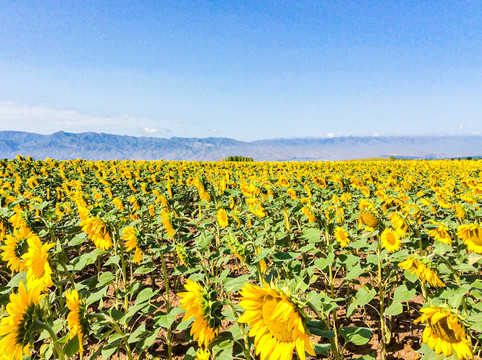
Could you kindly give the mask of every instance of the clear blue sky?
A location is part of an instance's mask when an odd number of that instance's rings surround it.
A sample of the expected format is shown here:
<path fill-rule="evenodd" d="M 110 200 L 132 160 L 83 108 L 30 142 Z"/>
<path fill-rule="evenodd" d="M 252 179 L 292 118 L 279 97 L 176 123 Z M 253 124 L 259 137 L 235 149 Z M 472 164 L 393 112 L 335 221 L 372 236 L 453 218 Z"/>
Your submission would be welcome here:
<path fill-rule="evenodd" d="M 0 130 L 21 130 L 47 134 L 60 130 L 75 132 L 92 131 L 141 136 L 172 137 L 227 137 L 243 140 L 274 138 L 383 135 L 415 135 L 482 134 L 482 1 L 252 1 L 248 0 L 230 1 L 37 1 L 1 0 L 0 5 Z"/>

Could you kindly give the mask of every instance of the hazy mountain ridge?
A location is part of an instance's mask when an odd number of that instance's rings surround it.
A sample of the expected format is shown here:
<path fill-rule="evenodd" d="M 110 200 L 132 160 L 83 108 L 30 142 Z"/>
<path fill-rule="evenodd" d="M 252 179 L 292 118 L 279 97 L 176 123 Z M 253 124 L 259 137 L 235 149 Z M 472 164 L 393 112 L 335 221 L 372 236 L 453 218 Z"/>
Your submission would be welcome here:
<path fill-rule="evenodd" d="M 396 156 L 414 158 L 445 158 L 474 156 L 482 156 L 482 136 L 432 136 L 410 137 L 406 136 L 388 137 L 350 137 L 322 138 L 270 139 L 245 142 L 227 138 L 186 138 L 174 137 L 170 138 L 138 137 L 89 132 L 85 133 L 75 133 L 59 132 L 49 135 L 11 131 L 0 131 L 0 158 L 13 158 L 18 154 L 29 155 L 36 159 L 55 158 L 60 160 L 82 158 L 94 160 L 123 159 L 146 160 L 216 160 L 233 155 L 249 156 L 258 161 L 298 161 L 339 160 L 374 157 Z"/>

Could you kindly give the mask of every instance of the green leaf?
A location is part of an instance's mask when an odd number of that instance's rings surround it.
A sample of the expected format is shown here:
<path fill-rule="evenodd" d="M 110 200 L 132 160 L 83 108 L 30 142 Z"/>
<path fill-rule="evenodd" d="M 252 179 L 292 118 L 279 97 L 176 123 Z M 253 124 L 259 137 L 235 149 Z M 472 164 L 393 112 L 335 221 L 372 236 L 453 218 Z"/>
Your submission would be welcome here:
<path fill-rule="evenodd" d="M 331 338 L 335 337 L 335 334 L 331 331 L 330 330 L 325 328 L 324 324 L 320 321 L 309 321 L 306 323 L 308 330 L 309 330 L 311 334 L 319 336 L 326 338 Z"/>
<path fill-rule="evenodd" d="M 398 302 L 405 302 L 411 300 L 416 294 L 416 290 L 414 289 L 410 290 L 405 286 L 407 285 L 402 285 L 395 289 L 395 291 L 393 297 L 393 303 Z"/>
<path fill-rule="evenodd" d="M 357 264 L 356 266 L 351 269 L 348 273 L 345 278 L 345 280 L 352 280 L 358 277 L 364 273 L 365 271 L 366 270 L 362 269 L 360 264 Z"/>
<path fill-rule="evenodd" d="M 143 323 L 132 332 L 128 339 L 128 343 L 131 343 L 136 342 L 142 339 L 147 332 L 146 331 L 145 324 Z"/>
<path fill-rule="evenodd" d="M 104 264 L 104 266 L 112 265 L 116 265 L 119 264 L 120 258 L 120 256 L 119 255 L 115 255 L 110 257 L 109 258 Z"/>
<path fill-rule="evenodd" d="M 403 307 L 401 303 L 397 302 L 392 302 L 392 303 L 389 307 L 385 309 L 384 314 L 385 315 L 390 316 L 394 316 L 399 314 L 403 312 Z"/>
<path fill-rule="evenodd" d="M 149 300 L 156 294 L 160 291 L 158 290 L 154 291 L 149 287 L 147 287 L 140 291 L 136 298 L 136 302 L 134 303 L 139 304 L 145 302 Z"/>
<path fill-rule="evenodd" d="M 25 286 L 27 282 L 26 278 L 27 272 L 21 272 L 10 278 L 12 279 L 8 282 L 7 287 L 8 288 L 13 289 L 11 288 L 16 288 L 19 286 L 20 282 L 23 282 Z"/>
<path fill-rule="evenodd" d="M 64 348 L 64 353 L 69 357 L 71 357 L 78 352 L 80 347 L 79 345 L 79 341 L 78 336 L 75 336 L 71 339 L 70 339 Z"/>
<path fill-rule="evenodd" d="M 150 264 L 146 265 L 139 266 L 135 271 L 134 274 L 148 274 L 156 270 L 156 268 L 154 265 Z"/>
<path fill-rule="evenodd" d="M 320 230 L 315 228 L 308 228 L 304 230 L 303 231 L 301 238 L 304 239 L 305 239 L 310 243 L 316 243 L 320 241 L 321 241 L 321 236 L 323 235 L 323 231 Z"/>
<path fill-rule="evenodd" d="M 271 252 L 272 254 L 272 249 L 270 248 L 263 248 L 257 256 L 253 259 L 253 263 L 257 263 L 262 260 L 266 258 Z"/>
<path fill-rule="evenodd" d="M 190 318 L 190 319 L 185 321 L 181 321 L 176 327 L 175 329 L 179 331 L 182 331 L 188 329 L 190 327 L 194 320 L 194 318 Z"/>
<path fill-rule="evenodd" d="M 86 304 L 89 305 L 94 303 L 102 299 L 105 295 L 107 291 L 108 287 L 109 286 L 106 286 L 96 292 L 91 293 L 87 299 L 86 300 Z"/>
<path fill-rule="evenodd" d="M 376 293 L 375 289 L 370 289 L 372 290 L 368 291 L 364 288 L 360 288 L 357 293 L 356 295 L 357 301 L 358 299 L 359 306 L 363 307 L 364 306 L 367 304 L 375 297 Z"/>
<path fill-rule="evenodd" d="M 165 315 L 162 315 L 157 318 L 156 323 L 159 326 L 166 329 L 170 328 L 176 319 L 179 314 L 183 312 L 183 310 L 179 307 L 175 307 L 170 310 L 169 314 Z"/>
<path fill-rule="evenodd" d="M 313 344 L 313 346 L 316 355 L 321 355 L 325 357 L 329 357 L 331 346 L 330 344 Z"/>
<path fill-rule="evenodd" d="M 335 258 L 335 257 L 334 253 L 329 253 L 327 257 L 325 258 L 319 258 L 314 261 L 314 265 L 320 270 L 324 270 L 326 268 L 331 264 L 332 264 Z"/>
<path fill-rule="evenodd" d="M 111 283 L 115 278 L 115 277 L 111 272 L 107 271 L 107 272 L 102 273 L 99 278 L 99 282 L 97 286 L 102 287 Z"/>
<path fill-rule="evenodd" d="M 360 327 L 340 327 L 340 333 L 347 342 L 350 342 L 356 345 L 362 345 L 367 344 L 370 339 L 372 335 L 372 331 L 370 328 Z"/>
<path fill-rule="evenodd" d="M 273 261 L 273 262 L 277 263 L 291 261 L 299 257 L 301 254 L 297 252 L 275 252 L 272 257 Z"/>
<path fill-rule="evenodd" d="M 224 284 L 224 289 L 229 293 L 235 292 L 240 290 L 246 283 L 249 283 L 249 279 L 251 275 L 243 275 L 236 278 L 227 278 L 225 283 Z"/>
<path fill-rule="evenodd" d="M 79 245 L 83 243 L 87 240 L 87 236 L 84 232 L 77 234 L 74 238 L 69 241 L 68 245 L 73 247 Z"/>
<path fill-rule="evenodd" d="M 207 249 L 207 248 L 211 243 L 214 237 L 211 235 L 206 236 L 205 234 L 201 233 L 201 235 L 195 238 L 195 242 L 197 246 L 198 246 L 202 249 Z"/>

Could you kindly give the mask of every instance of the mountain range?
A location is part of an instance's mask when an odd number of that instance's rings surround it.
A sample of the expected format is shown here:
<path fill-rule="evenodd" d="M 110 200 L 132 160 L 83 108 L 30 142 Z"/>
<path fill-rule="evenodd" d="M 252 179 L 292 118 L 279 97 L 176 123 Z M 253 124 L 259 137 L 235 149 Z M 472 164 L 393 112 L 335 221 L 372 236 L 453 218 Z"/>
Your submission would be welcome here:
<path fill-rule="evenodd" d="M 0 131 L 0 158 L 13 158 L 17 155 L 29 155 L 36 159 L 52 158 L 61 160 L 82 158 L 92 160 L 126 159 L 139 160 L 195 160 L 212 161 L 235 155 L 250 157 L 257 161 L 301 161 L 342 160 L 379 157 L 413 158 L 436 159 L 441 158 L 482 157 L 482 136 L 397 136 L 313 138 L 279 139 L 270 139 L 247 142 L 226 138 L 184 138 L 176 137 L 166 138 L 125 136 L 93 132 L 79 133 L 57 132 L 50 135 L 13 131 Z"/>

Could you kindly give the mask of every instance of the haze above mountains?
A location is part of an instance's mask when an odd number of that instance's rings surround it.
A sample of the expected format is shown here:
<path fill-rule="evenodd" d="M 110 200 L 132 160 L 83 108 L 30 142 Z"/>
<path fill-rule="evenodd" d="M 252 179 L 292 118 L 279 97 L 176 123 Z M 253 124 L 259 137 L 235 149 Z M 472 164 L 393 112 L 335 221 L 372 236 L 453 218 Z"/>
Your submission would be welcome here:
<path fill-rule="evenodd" d="M 482 157 L 482 136 L 429 136 L 411 137 L 405 136 L 387 137 L 383 136 L 373 137 L 359 137 L 272 139 L 245 142 L 227 138 L 184 138 L 174 137 L 170 138 L 140 137 L 125 136 L 91 132 L 79 133 L 57 132 L 50 135 L 12 131 L 0 131 L 0 158 L 13 158 L 17 155 L 29 155 L 36 159 L 52 158 L 62 160 L 80 158 L 94 160 L 130 159 L 135 160 L 195 160 L 212 161 L 235 155 L 251 157 L 256 161 L 298 161 L 343 160 L 377 157 L 419 158 L 430 159 L 468 157 Z"/>

